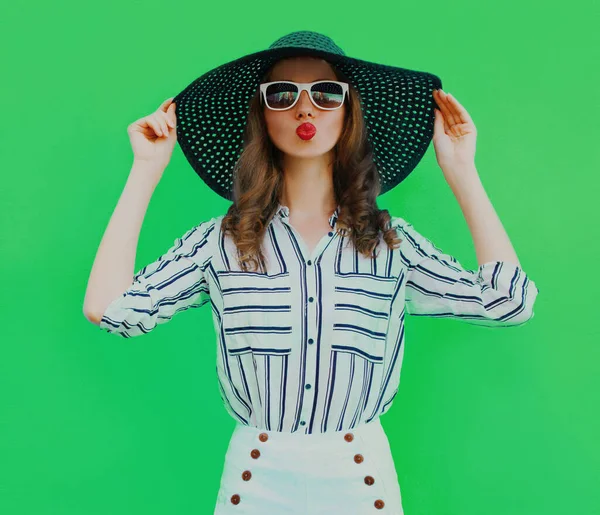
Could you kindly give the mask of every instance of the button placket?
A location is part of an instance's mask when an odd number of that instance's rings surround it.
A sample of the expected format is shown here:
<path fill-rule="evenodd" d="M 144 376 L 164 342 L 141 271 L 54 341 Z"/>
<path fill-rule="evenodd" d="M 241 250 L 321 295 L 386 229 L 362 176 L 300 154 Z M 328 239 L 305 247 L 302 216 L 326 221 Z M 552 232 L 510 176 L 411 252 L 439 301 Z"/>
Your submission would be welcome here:
<path fill-rule="evenodd" d="M 372 486 L 375 482 L 375 478 L 369 474 L 364 477 L 364 483 L 368 486 Z M 364 457 L 361 453 L 356 453 L 353 458 L 356 464 L 362 464 L 364 461 Z M 374 507 L 377 509 L 381 509 L 386 505 L 382 499 L 376 499 L 374 502 Z M 344 435 L 345 440 L 350 443 L 354 441 L 354 436 L 352 432 L 349 432 Z"/>
<path fill-rule="evenodd" d="M 311 346 L 314 342 L 314 339 L 312 338 L 308 338 L 308 342 Z M 308 266 L 312 266 L 313 263 L 312 260 L 308 260 L 307 263 Z M 311 334 L 310 332 L 309 330 L 309 334 Z"/>
<path fill-rule="evenodd" d="M 251 470 L 246 469 L 242 472 L 241 476 L 243 481 L 249 481 L 252 477 Z M 238 493 L 231 495 L 230 499 L 231 503 L 235 505 L 239 504 L 241 501 L 241 497 Z M 250 452 L 250 456 L 254 459 L 258 459 L 261 454 L 259 449 L 255 448 Z M 258 439 L 262 442 L 266 442 L 268 439 L 268 434 L 264 432 L 258 435 Z"/>
<path fill-rule="evenodd" d="M 307 290 L 309 295 L 306 307 L 308 311 L 308 335 L 316 335 L 317 328 L 316 327 L 314 312 L 316 289 L 316 283 L 315 274 L 310 272 L 314 271 L 313 262 L 310 258 L 306 263 L 307 267 L 305 270 L 307 281 Z M 311 354 L 307 355 L 306 364 L 306 381 L 304 387 L 305 395 L 310 392 L 314 391 L 312 388 L 315 380 L 316 366 L 316 352 Z M 302 414 L 301 425 L 305 426 L 309 416 L 309 411 L 312 404 L 306 396 L 303 401 L 303 405 L 306 412 Z M 309 338 L 308 341 L 309 346 L 316 349 L 313 338 Z M 312 296 L 310 292 L 315 292 Z"/>

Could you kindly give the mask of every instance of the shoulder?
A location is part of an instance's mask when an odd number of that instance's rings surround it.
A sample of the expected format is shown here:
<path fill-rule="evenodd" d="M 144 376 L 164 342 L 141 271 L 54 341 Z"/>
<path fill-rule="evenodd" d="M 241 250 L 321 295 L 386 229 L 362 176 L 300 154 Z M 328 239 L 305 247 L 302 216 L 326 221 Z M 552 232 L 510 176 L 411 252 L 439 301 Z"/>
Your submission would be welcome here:
<path fill-rule="evenodd" d="M 210 238 L 212 233 L 219 229 L 222 217 L 212 217 L 212 218 L 202 221 L 198 223 L 189 229 L 184 235 L 184 239 L 191 239 L 195 241 L 205 240 Z"/>
<path fill-rule="evenodd" d="M 390 223 L 392 228 L 396 228 L 403 227 L 410 224 L 407 220 L 401 217 L 397 216 L 391 215 L 391 219 Z"/>
<path fill-rule="evenodd" d="M 219 229 L 222 221 L 225 215 L 221 215 L 219 216 L 210 218 L 201 222 L 197 225 L 195 227 L 197 228 L 214 230 L 215 229 Z"/>
<path fill-rule="evenodd" d="M 181 237 L 176 239 L 174 243 L 176 248 L 182 251 L 188 251 L 191 256 L 202 257 L 199 261 L 205 262 L 211 258 L 218 243 L 218 236 L 223 215 L 204 220 L 198 223 L 186 231 Z"/>
<path fill-rule="evenodd" d="M 418 232 L 410 221 L 400 216 L 391 216 L 391 227 L 395 229 L 398 237 L 401 239 L 401 248 L 412 247 L 418 247 L 424 239 L 423 235 Z"/>
<path fill-rule="evenodd" d="M 411 236 L 414 232 L 414 228 L 411 222 L 402 217 L 398 216 L 391 216 L 391 220 L 390 223 L 391 227 L 397 231 L 399 237 L 403 239 L 407 236 Z"/>

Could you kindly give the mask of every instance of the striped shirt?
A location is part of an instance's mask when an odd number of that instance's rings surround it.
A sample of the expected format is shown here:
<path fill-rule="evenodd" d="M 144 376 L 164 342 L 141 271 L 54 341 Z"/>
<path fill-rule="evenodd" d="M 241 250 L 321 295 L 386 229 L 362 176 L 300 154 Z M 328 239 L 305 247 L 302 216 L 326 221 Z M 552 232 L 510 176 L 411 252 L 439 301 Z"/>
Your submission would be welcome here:
<path fill-rule="evenodd" d="M 477 271 L 466 270 L 453 256 L 444 253 L 403 218 L 391 217 L 402 243 L 391 251 L 381 237 L 375 260 L 358 253 L 348 238 L 335 232 L 339 206 L 329 219 L 331 231 L 324 235 L 311 253 L 289 220 L 289 208 L 280 204 L 266 231 L 263 244 L 267 273 L 240 270 L 234 241 L 220 233 L 222 216 L 203 222 L 186 232 L 166 253 L 137 272 L 129 289 L 107 307 L 99 327 L 126 338 L 146 334 L 178 313 L 210 302 L 216 335 L 218 385 L 226 409 L 237 422 L 265 430 L 308 433 L 349 430 L 386 412 L 397 395 L 404 352 L 405 316 L 453 317 L 472 324 L 494 327 L 521 325 L 531 319 L 538 289 L 521 268 L 507 261 L 491 261 L 479 266 Z"/>

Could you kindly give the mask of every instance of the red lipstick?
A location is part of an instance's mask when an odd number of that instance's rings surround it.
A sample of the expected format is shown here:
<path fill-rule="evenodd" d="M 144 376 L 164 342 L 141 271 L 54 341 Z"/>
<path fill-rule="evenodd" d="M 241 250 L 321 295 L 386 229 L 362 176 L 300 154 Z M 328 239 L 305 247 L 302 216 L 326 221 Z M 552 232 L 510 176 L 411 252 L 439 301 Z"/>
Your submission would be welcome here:
<path fill-rule="evenodd" d="M 297 127 L 296 132 L 301 139 L 306 140 L 310 140 L 316 133 L 316 128 L 312 123 L 306 122 L 301 124 L 301 125 Z"/>

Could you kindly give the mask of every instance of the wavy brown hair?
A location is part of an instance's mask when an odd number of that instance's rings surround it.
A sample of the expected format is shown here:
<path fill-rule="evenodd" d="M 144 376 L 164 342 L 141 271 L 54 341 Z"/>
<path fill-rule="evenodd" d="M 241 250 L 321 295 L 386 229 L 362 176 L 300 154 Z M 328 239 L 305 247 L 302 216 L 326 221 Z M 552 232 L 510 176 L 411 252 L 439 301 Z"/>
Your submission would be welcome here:
<path fill-rule="evenodd" d="M 378 209 L 376 200 L 381 188 L 378 171 L 373 160 L 372 148 L 368 140 L 359 94 L 345 75 L 330 63 L 338 80 L 348 82 L 350 91 L 347 100 L 343 131 L 334 148 L 335 158 L 333 165 L 333 185 L 336 201 L 340 208 L 336 230 L 343 236 L 348 236 L 357 250 L 366 257 L 376 257 L 374 251 L 379 241 L 381 231 L 388 248 L 395 249 L 400 242 L 395 229 L 391 227 L 391 216 L 388 211 Z M 278 207 L 283 187 L 282 152 L 273 144 L 268 135 L 261 101 L 259 88 L 251 100 L 244 136 L 243 150 L 234 168 L 233 201 L 222 221 L 222 231 L 230 233 L 237 248 L 240 268 L 246 271 L 251 263 L 254 272 L 260 267 L 264 274 L 266 269 L 261 244 L 268 225 Z M 269 81 L 270 69 L 260 82 Z"/>

